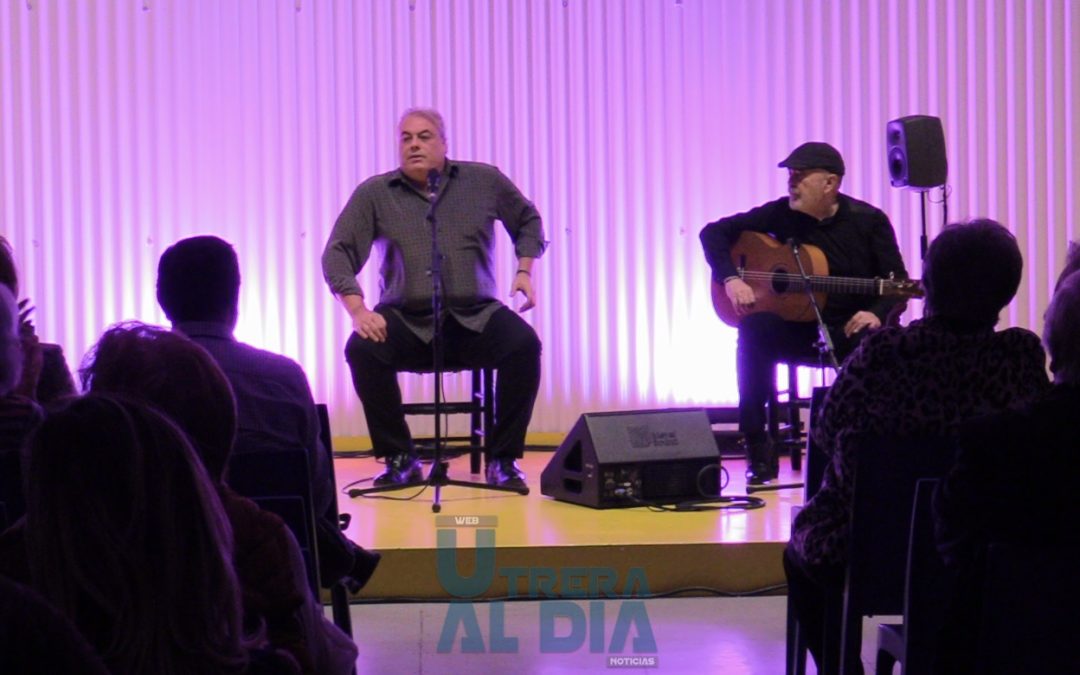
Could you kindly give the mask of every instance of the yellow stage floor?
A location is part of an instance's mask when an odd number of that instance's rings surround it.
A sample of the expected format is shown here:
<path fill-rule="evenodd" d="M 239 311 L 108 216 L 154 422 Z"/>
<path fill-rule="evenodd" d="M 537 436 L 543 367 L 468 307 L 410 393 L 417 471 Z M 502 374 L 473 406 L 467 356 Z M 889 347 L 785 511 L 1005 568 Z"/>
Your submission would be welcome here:
<path fill-rule="evenodd" d="M 482 529 L 493 530 L 497 574 L 480 597 L 539 596 L 564 593 L 583 579 L 614 575 L 614 588 L 620 592 L 628 581 L 646 579 L 649 594 L 755 593 L 785 583 L 780 556 L 789 536 L 791 509 L 804 501 L 801 488 L 755 494 L 765 500 L 764 509 L 658 513 L 643 507 L 599 510 L 554 500 L 540 494 L 540 475 L 553 453 L 529 451 L 521 462 L 532 492 L 527 496 L 452 486 L 442 487 L 440 515 L 432 513 L 433 488 L 403 490 L 384 494 L 384 498 L 339 496 L 340 511 L 353 517 L 346 534 L 356 542 L 383 553 L 383 562 L 360 595 L 361 599 L 395 601 L 412 599 L 447 600 L 453 597 L 441 584 L 435 563 L 439 532 L 456 536 L 455 558 L 460 576 L 467 577 L 474 568 L 478 527 L 456 526 L 462 517 L 481 516 Z M 337 483 L 342 492 L 353 481 L 367 479 L 357 487 L 366 487 L 382 467 L 372 458 L 335 460 Z M 745 495 L 744 461 L 724 459 L 730 480 L 722 495 Z M 483 481 L 482 476 L 470 475 L 467 456 L 451 460 L 449 476 L 457 480 Z M 799 482 L 802 475 L 791 471 L 786 457 L 782 458 L 780 482 Z"/>

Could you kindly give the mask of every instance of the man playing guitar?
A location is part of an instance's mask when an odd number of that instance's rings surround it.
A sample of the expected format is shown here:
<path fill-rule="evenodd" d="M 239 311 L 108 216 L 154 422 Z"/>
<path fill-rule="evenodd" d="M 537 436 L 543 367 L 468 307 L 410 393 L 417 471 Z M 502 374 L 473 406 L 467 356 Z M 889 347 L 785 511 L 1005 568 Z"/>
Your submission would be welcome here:
<path fill-rule="evenodd" d="M 838 192 L 846 169 L 840 153 L 828 143 L 808 142 L 799 146 L 777 166 L 788 169 L 788 196 L 705 225 L 700 236 L 714 284 L 720 286 L 738 321 L 737 367 L 740 398 L 740 428 L 747 441 L 747 483 L 760 484 L 776 478 L 778 467 L 775 448 L 767 434 L 765 407 L 775 387 L 775 364 L 780 361 L 813 358 L 819 329 L 813 316 L 789 321 L 771 311 L 761 311 L 759 293 L 745 280 L 742 261 L 733 260 L 732 249 L 745 231 L 769 234 L 781 242 L 812 245 L 823 253 L 829 275 L 856 279 L 907 279 L 907 274 L 890 221 L 881 209 Z M 838 361 L 843 361 L 864 334 L 881 326 L 896 305 L 904 301 L 902 295 L 874 294 L 847 290 L 829 293 L 821 311 L 829 330 Z M 808 255 L 803 256 L 807 274 L 811 274 Z M 799 275 L 798 268 L 786 271 Z"/>

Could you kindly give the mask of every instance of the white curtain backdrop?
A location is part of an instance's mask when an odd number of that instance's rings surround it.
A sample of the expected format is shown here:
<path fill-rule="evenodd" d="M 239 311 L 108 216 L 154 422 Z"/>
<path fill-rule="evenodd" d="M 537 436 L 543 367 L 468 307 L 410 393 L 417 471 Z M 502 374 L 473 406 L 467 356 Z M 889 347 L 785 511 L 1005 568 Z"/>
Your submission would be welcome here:
<path fill-rule="evenodd" d="M 239 339 L 295 357 L 307 370 L 316 398 L 329 402 L 336 434 L 367 433 L 342 354 L 350 324 L 321 281 L 319 255 L 336 215 L 357 182 L 396 166 L 395 123 L 403 108 L 437 106 L 447 117 L 451 157 L 495 163 L 537 203 L 552 245 L 536 270 L 540 306 L 526 316 L 544 340 L 543 381 L 531 431 L 564 432 L 583 411 L 715 404 L 735 401 L 734 332 L 714 318 L 698 233 L 705 222 L 782 195 L 785 175 L 775 164 L 800 141 L 825 139 L 841 149 L 848 163 L 845 191 L 880 206 L 891 216 L 912 275 L 919 276 L 919 197 L 888 186 L 884 132 L 886 121 L 909 114 L 932 114 L 943 119 L 950 166 L 949 219 L 994 216 L 1015 231 L 1026 257 L 1025 281 L 1001 323 L 1039 330 L 1050 287 L 1080 218 L 1077 137 L 1080 91 L 1080 2 L 1060 0 L 5 0 L 0 11 L 0 230 L 14 245 L 41 338 L 61 343 L 74 367 L 104 328 L 119 320 L 165 321 L 153 297 L 157 257 L 182 236 L 213 232 L 236 245 L 243 270 Z M 508 240 L 500 236 L 500 284 L 508 290 L 514 264 Z M 431 397 L 430 377 L 404 380 L 407 398 Z M 930 205 L 930 235 L 941 229 L 941 205 Z M 378 288 L 373 264 L 360 277 L 370 295 Z M 450 395 L 465 384 L 450 377 Z"/>

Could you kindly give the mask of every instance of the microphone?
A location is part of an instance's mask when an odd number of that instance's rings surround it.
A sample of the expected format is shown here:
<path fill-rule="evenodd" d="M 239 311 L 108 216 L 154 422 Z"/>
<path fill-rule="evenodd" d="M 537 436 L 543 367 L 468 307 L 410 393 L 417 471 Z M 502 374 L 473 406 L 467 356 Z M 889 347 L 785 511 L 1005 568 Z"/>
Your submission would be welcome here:
<path fill-rule="evenodd" d="M 427 179 L 427 188 L 430 199 L 434 201 L 437 195 L 441 178 L 440 173 L 437 169 L 432 168 L 428 170 Z"/>

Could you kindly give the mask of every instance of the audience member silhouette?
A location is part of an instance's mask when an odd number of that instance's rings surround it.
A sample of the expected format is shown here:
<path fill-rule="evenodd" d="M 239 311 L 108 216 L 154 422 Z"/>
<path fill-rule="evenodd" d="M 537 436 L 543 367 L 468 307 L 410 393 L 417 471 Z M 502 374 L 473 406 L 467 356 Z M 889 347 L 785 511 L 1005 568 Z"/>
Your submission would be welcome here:
<path fill-rule="evenodd" d="M 810 433 L 829 458 L 821 488 L 795 518 L 784 559 L 790 598 L 817 664 L 821 665 L 826 597 L 841 592 L 846 558 L 855 461 L 846 441 L 855 432 L 894 434 L 904 437 L 951 435 L 959 422 L 1031 401 L 1049 385 L 1045 370 L 1045 355 L 1035 333 L 1018 328 L 994 331 L 1000 312 L 1013 299 L 1021 278 L 1022 257 L 1014 237 L 1001 224 L 987 219 L 947 226 L 929 247 L 922 274 L 926 293 L 926 316 L 906 327 L 887 327 L 864 338 L 831 387 Z"/>
<path fill-rule="evenodd" d="M 259 642 L 244 635 L 239 588 L 231 562 L 232 532 L 214 487 L 183 433 L 163 415 L 139 403 L 95 394 L 62 402 L 47 418 L 31 441 L 27 485 L 26 549 L 35 588 L 80 630 L 115 675 L 269 672 L 295 672 L 295 666 L 286 655 L 269 662 L 251 657 Z"/>
<path fill-rule="evenodd" d="M 65 396 L 74 395 L 77 391 L 61 347 L 56 344 L 40 342 L 30 317 L 33 310 L 27 298 L 19 303 L 19 330 L 23 348 L 24 361 L 23 376 L 15 389 L 16 393 L 32 399 L 42 404 L 46 404 Z M 19 281 L 12 248 L 7 240 L 0 236 L 0 283 L 8 288 L 16 299 L 19 294 Z"/>
<path fill-rule="evenodd" d="M 21 378 L 23 366 L 22 352 L 18 330 L 18 322 L 17 309 L 14 296 L 5 286 L 0 286 L 0 395 L 5 395 L 11 392 L 16 386 Z"/>
<path fill-rule="evenodd" d="M 30 434 L 42 418 L 41 410 L 31 399 L 12 393 L 21 380 L 24 365 L 22 343 L 18 331 L 18 314 L 14 296 L 5 285 L 0 284 L 0 532 L 22 515 L 25 510 L 21 472 L 21 450 Z"/>
<path fill-rule="evenodd" d="M 179 241 L 164 252 L 158 264 L 157 299 L 176 332 L 182 333 L 210 352 L 232 384 L 238 407 L 238 429 L 236 452 L 302 449 L 308 453 L 316 511 L 320 575 L 324 588 L 345 577 L 355 591 L 366 583 L 378 564 L 379 554 L 364 550 L 345 537 L 335 516 L 331 459 L 320 433 L 320 425 L 307 378 L 299 364 L 289 358 L 239 342 L 233 335 L 239 316 L 238 302 L 241 277 L 237 255 L 231 244 L 214 236 L 198 236 Z"/>
<path fill-rule="evenodd" d="M 305 673 L 350 673 L 358 653 L 350 638 L 326 620 L 306 581 L 305 565 L 295 538 L 278 516 L 265 511 L 227 487 L 224 478 L 236 433 L 236 407 L 228 381 L 208 352 L 179 333 L 136 323 L 115 326 L 106 331 L 88 356 L 80 373 L 87 391 L 121 394 L 149 403 L 173 419 L 187 435 L 204 465 L 232 526 L 235 540 L 234 560 L 247 618 L 265 621 L 270 642 L 294 655 Z"/>
<path fill-rule="evenodd" d="M 1066 484 L 1048 484 L 1048 476 L 1069 476 L 1080 469 L 1080 271 L 1080 251 L 1074 246 L 1044 317 L 1043 341 L 1049 354 L 1054 385 L 1036 401 L 1021 409 L 975 420 L 964 425 L 959 433 L 957 462 L 935 493 L 936 531 L 939 549 L 948 568 L 956 573 L 955 597 L 940 641 L 937 673 L 973 672 L 981 611 L 986 555 L 991 542 L 1080 545 L 1080 531 L 1073 528 L 1080 519 L 1080 496 Z M 1061 645 L 1062 650 L 1074 651 L 1074 645 Z M 1075 621 L 1075 617 L 1058 617 L 1062 621 Z"/>

